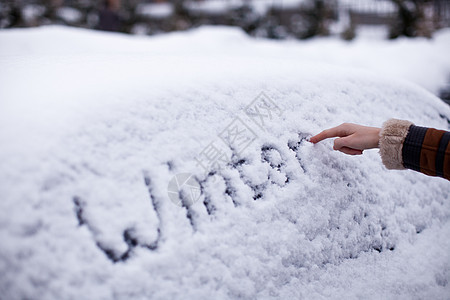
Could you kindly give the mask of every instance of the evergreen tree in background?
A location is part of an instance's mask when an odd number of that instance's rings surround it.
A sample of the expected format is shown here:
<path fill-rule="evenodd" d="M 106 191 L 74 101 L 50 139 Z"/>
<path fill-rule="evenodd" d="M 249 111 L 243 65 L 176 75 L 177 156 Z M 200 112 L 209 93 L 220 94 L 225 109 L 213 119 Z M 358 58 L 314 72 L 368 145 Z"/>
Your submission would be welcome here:
<path fill-rule="evenodd" d="M 390 38 L 396 38 L 400 36 L 412 37 L 421 36 L 431 37 L 433 29 L 433 23 L 426 20 L 424 12 L 424 4 L 432 1 L 408 0 L 392 0 L 397 7 L 398 15 L 396 21 L 391 29 Z"/>

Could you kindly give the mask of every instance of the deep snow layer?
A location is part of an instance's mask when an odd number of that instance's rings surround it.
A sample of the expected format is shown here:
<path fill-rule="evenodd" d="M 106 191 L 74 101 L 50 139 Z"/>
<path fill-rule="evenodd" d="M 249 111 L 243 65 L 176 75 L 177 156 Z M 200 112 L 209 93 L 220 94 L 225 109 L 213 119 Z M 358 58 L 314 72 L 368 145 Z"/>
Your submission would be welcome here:
<path fill-rule="evenodd" d="M 362 156 L 352 158 L 331 150 L 331 140 L 314 146 L 303 138 L 344 121 L 377 126 L 390 117 L 409 119 L 417 124 L 448 129 L 450 108 L 424 89 L 403 79 L 432 78 L 443 81 L 450 62 L 441 52 L 449 46 L 450 34 L 443 32 L 434 40 L 403 40 L 393 44 L 378 42 L 376 49 L 367 40 L 348 45 L 336 41 L 318 40 L 305 44 L 291 42 L 279 43 L 252 40 L 233 28 L 204 28 L 191 32 L 148 39 L 54 27 L 0 32 L 0 252 L 0 295 L 7 299 L 35 298 L 44 299 L 127 299 L 316 298 L 345 296 L 355 298 L 444 298 L 450 293 L 450 196 L 449 182 L 409 171 L 389 171 L 384 168 L 376 151 L 368 151 Z M 202 189 L 200 199 L 191 205 L 181 193 L 181 208 L 170 201 L 166 189 L 173 175 L 186 172 L 194 174 Z M 263 92 L 280 109 L 260 128 L 245 112 L 246 107 Z M 227 145 L 219 138 L 238 116 L 255 139 L 241 154 L 235 144 Z M 213 141 L 230 159 L 207 176 L 195 159 Z M 409 59 L 421 57 L 425 50 L 432 56 L 425 63 L 408 65 Z M 374 57 L 379 50 L 387 56 Z M 423 86 L 433 90 L 434 82 Z"/>

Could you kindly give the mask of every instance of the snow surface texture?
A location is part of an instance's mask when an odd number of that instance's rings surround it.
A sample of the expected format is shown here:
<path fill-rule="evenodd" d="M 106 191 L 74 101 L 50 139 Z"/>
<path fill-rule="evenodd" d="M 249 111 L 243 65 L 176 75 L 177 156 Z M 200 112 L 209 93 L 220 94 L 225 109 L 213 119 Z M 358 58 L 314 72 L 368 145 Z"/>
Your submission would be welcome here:
<path fill-rule="evenodd" d="M 345 121 L 377 126 L 390 117 L 407 119 L 419 125 L 448 129 L 450 108 L 426 90 L 402 78 L 418 81 L 432 91 L 450 70 L 449 58 L 442 52 L 449 49 L 450 32 L 441 32 L 435 40 L 401 40 L 395 43 L 362 41 L 347 45 L 335 40 L 316 40 L 309 43 L 256 41 L 231 28 L 207 28 L 150 39 L 55 27 L 0 32 L 0 299 L 217 299 L 236 298 L 251 299 L 336 298 L 422 298 L 445 299 L 450 293 L 450 183 L 410 171 L 387 171 L 383 166 L 376 150 L 365 152 L 363 156 L 351 157 L 332 151 L 332 140 L 312 146 L 304 137 Z M 203 190 L 199 200 L 192 205 L 180 193 L 181 207 L 168 200 L 167 187 L 174 174 L 192 172 Z M 238 116 L 258 137 L 239 155 L 217 137 Z M 243 111 L 263 91 L 282 111 L 260 128 Z M 206 175 L 195 159 L 213 141 L 231 157 L 228 163 Z"/>

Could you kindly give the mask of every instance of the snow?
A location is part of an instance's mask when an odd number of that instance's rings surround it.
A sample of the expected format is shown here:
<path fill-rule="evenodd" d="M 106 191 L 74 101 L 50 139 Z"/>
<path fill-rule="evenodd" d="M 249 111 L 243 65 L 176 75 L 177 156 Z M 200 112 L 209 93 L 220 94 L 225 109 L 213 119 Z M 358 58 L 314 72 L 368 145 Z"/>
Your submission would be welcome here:
<path fill-rule="evenodd" d="M 396 5 L 392 1 L 382 0 L 371 0 L 367 1 L 351 0 L 340 0 L 340 5 L 344 6 L 353 11 L 370 13 L 387 14 L 391 14 L 396 13 L 397 9 Z"/>
<path fill-rule="evenodd" d="M 237 4 L 235 3 L 231 3 L 226 1 L 216 0 L 211 0 L 213 1 L 197 2 L 190 2 L 186 4 L 186 6 L 189 10 L 194 11 L 206 13 L 224 13 L 229 7 L 233 5 L 233 6 Z"/>
<path fill-rule="evenodd" d="M 79 10 L 69 7 L 61 7 L 57 9 L 57 14 L 61 19 L 70 24 L 71 23 L 75 23 L 79 22 L 82 18 L 83 17 L 81 12 Z"/>
<path fill-rule="evenodd" d="M 243 1 L 242 0 L 208 0 L 210 1 L 196 2 L 189 2 L 185 4 L 189 10 L 203 13 L 218 14 L 226 12 L 227 10 L 234 9 L 241 7 L 244 5 L 249 5 L 256 12 L 260 15 L 264 15 L 272 8 L 282 8 L 286 9 L 299 7 L 300 5 L 305 3 L 305 0 L 277 0 L 279 1 L 269 0 Z"/>
<path fill-rule="evenodd" d="M 326 128 L 346 121 L 378 126 L 391 117 L 411 120 L 419 125 L 448 129 L 449 107 L 432 94 L 446 81 L 450 70 L 450 30 L 441 31 L 432 39 L 401 39 L 395 42 L 360 39 L 348 44 L 335 39 L 317 39 L 307 42 L 254 40 L 235 28 L 205 27 L 192 31 L 148 38 L 53 26 L 0 32 L 0 241 L 0 294 L 7 299 L 37 298 L 42 299 L 211 299 L 243 298 L 247 299 L 336 298 L 422 298 L 445 299 L 450 291 L 450 222 L 449 182 L 410 171 L 389 171 L 384 168 L 375 149 L 355 158 L 332 151 L 332 140 L 312 146 L 305 138 Z M 203 190 L 199 199 L 192 206 L 181 192 L 179 207 L 168 198 L 168 184 L 176 174 L 192 173 Z M 257 137 L 240 155 L 220 138 L 237 116 Z M 206 175 L 195 159 L 213 142 L 228 157 L 214 175 Z M 246 113 L 248 105 L 265 97 L 279 108 L 261 127 Z"/>
<path fill-rule="evenodd" d="M 172 15 L 174 10 L 173 5 L 170 3 L 142 3 L 138 5 L 136 10 L 138 14 L 151 17 L 158 18 L 166 18 Z"/>
<path fill-rule="evenodd" d="M 41 6 L 37 5 L 29 4 L 31 5 L 26 5 L 22 10 L 23 17 L 27 22 L 31 22 L 37 18 L 38 17 L 43 15 L 44 14 L 44 10 Z"/>

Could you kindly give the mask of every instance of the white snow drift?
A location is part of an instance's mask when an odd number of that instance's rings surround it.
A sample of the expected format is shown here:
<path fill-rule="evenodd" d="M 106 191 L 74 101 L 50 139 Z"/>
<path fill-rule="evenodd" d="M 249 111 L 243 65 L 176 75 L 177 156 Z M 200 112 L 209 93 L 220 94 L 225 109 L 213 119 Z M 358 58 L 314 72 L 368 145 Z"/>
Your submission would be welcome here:
<path fill-rule="evenodd" d="M 449 182 L 410 171 L 388 171 L 383 167 L 376 151 L 367 151 L 363 156 L 349 157 L 331 150 L 331 140 L 314 146 L 303 139 L 325 128 L 347 121 L 379 126 L 390 117 L 408 119 L 419 125 L 448 129 L 450 109 L 430 92 L 406 80 L 422 82 L 424 87 L 434 92 L 450 70 L 447 56 L 450 34 L 443 31 L 435 40 L 401 40 L 396 43 L 359 41 L 349 45 L 335 40 L 316 40 L 309 43 L 256 41 L 234 29 L 208 28 L 156 38 L 136 38 L 55 27 L 0 32 L 0 295 L 6 299 L 214 299 L 237 298 L 251 299 L 338 298 L 424 298 L 443 299 L 450 293 L 450 200 Z M 199 200 L 191 205 L 181 192 L 182 207 L 173 204 L 166 193 L 169 181 L 178 173 L 192 173 L 203 190 Z M 257 138 L 240 154 L 235 146 L 224 143 L 219 136 L 238 117 Z M 245 108 L 263 92 L 281 110 L 260 127 L 245 112 Z M 196 160 L 211 142 L 230 158 L 207 176 Z"/>

